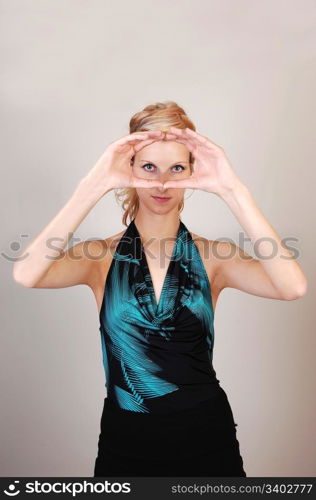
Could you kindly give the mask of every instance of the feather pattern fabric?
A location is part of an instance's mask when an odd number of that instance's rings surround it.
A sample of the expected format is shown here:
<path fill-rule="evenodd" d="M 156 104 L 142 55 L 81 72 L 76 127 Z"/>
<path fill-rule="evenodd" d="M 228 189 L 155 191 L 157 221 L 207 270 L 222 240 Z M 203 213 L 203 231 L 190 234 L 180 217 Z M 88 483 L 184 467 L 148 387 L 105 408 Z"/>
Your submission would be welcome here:
<path fill-rule="evenodd" d="M 214 340 L 214 314 L 209 280 L 202 260 L 196 245 L 184 223 L 180 220 L 172 255 L 168 265 L 159 300 L 157 303 L 146 256 L 135 221 L 132 220 L 118 243 L 107 275 L 100 315 L 100 330 L 107 395 L 117 406 L 128 411 L 147 413 L 162 413 L 192 406 L 197 402 L 205 400 L 218 391 L 219 382 L 212 364 Z"/>

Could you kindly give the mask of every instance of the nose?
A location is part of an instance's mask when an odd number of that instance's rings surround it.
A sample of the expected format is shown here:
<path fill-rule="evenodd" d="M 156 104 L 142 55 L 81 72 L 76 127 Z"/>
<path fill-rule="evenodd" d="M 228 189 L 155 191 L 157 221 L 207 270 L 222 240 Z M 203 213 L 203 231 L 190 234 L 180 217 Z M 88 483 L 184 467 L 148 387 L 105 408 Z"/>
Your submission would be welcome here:
<path fill-rule="evenodd" d="M 156 188 L 159 193 L 161 194 L 166 192 L 167 188 L 166 188 L 162 186 Z M 161 182 L 163 182 L 162 180 Z"/>
<path fill-rule="evenodd" d="M 162 183 L 163 183 L 167 182 L 168 178 L 168 173 L 164 173 L 166 174 L 161 174 L 158 176 L 158 180 Z M 162 186 L 156 188 L 158 193 L 161 194 L 166 194 L 166 190 L 169 189 Z"/>
<path fill-rule="evenodd" d="M 168 171 L 166 172 L 160 172 L 158 176 L 158 180 L 162 183 L 164 183 L 168 181 L 169 179 L 170 181 L 169 177 L 169 173 Z M 160 187 L 161 188 L 157 188 L 160 190 L 165 191 L 166 188 Z"/>

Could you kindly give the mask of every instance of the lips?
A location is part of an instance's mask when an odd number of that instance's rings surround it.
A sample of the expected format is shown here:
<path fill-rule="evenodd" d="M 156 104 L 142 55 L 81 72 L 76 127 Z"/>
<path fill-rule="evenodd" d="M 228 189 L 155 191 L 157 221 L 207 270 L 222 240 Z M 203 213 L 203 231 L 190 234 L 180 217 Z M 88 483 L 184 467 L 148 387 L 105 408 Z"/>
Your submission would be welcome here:
<path fill-rule="evenodd" d="M 152 196 L 156 201 L 161 202 L 165 202 L 169 200 L 170 199 L 172 198 L 170 197 L 164 197 L 156 196 Z"/>

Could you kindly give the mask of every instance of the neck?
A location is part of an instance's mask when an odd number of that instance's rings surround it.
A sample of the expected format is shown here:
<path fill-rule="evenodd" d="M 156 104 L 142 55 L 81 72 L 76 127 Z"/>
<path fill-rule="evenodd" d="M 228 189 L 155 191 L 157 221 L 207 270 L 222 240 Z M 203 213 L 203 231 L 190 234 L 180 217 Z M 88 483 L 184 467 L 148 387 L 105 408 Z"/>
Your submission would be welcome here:
<path fill-rule="evenodd" d="M 164 239 L 174 239 L 176 238 L 180 222 L 180 217 L 178 211 L 168 213 L 163 215 L 146 213 L 143 211 L 139 210 L 134 220 L 141 238 L 144 243 L 153 238 L 157 241 Z"/>

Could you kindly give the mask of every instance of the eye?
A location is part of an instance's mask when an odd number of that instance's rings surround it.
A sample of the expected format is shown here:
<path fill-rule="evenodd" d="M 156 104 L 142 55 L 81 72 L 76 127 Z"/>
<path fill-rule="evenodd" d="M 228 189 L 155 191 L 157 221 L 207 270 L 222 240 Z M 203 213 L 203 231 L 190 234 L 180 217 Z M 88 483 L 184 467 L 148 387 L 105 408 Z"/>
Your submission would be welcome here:
<path fill-rule="evenodd" d="M 152 164 L 148 163 L 146 165 L 145 163 L 142 167 L 145 171 L 150 172 L 154 171 L 152 169 L 148 170 L 147 168 L 144 167 L 150 166 L 154 167 Z"/>
<path fill-rule="evenodd" d="M 155 166 L 152 164 L 148 163 L 141 166 L 145 171 L 149 172 L 153 172 L 155 170 Z M 175 170 L 175 172 L 181 172 L 186 169 L 185 167 L 179 164 L 180 165 L 175 165 L 172 167 L 173 169 L 181 167 L 180 168 L 180 170 Z M 149 166 L 153 168 L 148 169 L 147 167 Z"/>
<path fill-rule="evenodd" d="M 182 172 L 180 171 L 186 170 L 184 169 L 186 168 L 181 165 L 176 165 L 172 168 L 181 167 L 181 170 L 177 170 L 177 172 Z"/>

